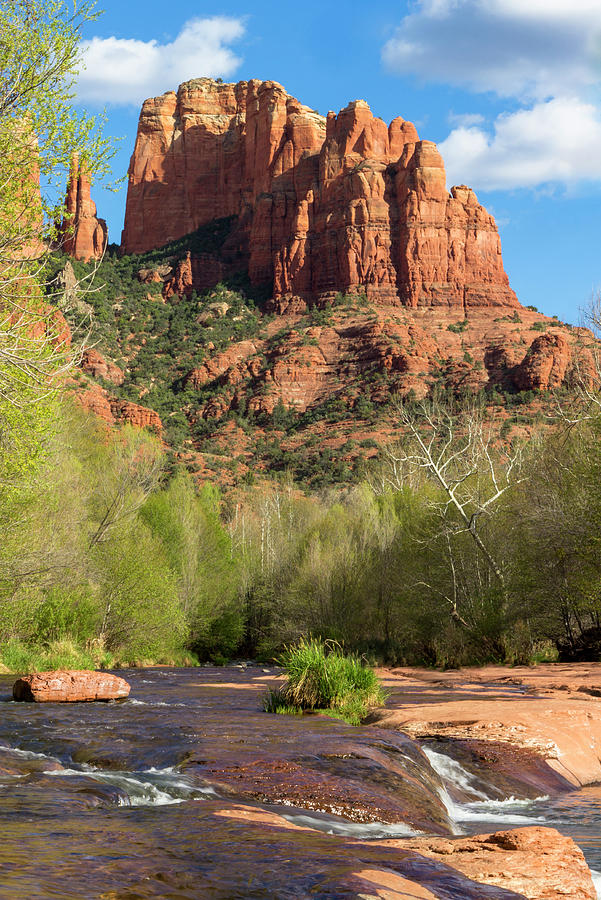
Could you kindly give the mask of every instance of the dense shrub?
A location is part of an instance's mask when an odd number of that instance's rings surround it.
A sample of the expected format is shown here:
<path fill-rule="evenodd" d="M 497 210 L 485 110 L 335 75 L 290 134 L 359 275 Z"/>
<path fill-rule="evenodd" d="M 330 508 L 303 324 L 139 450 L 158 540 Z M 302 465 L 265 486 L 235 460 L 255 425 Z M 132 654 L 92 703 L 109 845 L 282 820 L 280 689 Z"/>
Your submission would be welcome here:
<path fill-rule="evenodd" d="M 355 655 L 346 655 L 338 644 L 314 639 L 302 639 L 299 643 L 286 649 L 280 659 L 287 677 L 287 684 L 278 692 L 270 692 L 265 701 L 265 710 L 272 712 L 283 712 L 318 709 L 341 717 L 353 724 L 358 724 L 371 707 L 384 705 L 384 693 L 374 671 Z"/>

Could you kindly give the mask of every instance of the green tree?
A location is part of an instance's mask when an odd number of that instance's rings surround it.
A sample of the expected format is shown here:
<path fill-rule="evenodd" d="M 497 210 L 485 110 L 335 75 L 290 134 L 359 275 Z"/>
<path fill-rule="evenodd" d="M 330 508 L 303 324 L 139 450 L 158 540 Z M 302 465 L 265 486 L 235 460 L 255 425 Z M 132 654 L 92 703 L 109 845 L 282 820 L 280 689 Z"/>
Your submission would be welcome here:
<path fill-rule="evenodd" d="M 179 603 L 190 628 L 189 642 L 194 650 L 204 657 L 213 653 L 232 655 L 242 640 L 244 623 L 239 601 L 238 580 L 238 568 L 233 556 L 230 537 L 219 520 L 218 494 L 211 485 L 205 485 L 198 493 L 188 473 L 178 472 L 163 491 L 154 493 L 147 501 L 142 511 L 142 517 L 156 535 L 160 537 L 166 558 L 177 579 Z"/>
<path fill-rule="evenodd" d="M 169 658 L 184 646 L 187 636 L 187 628 L 183 611 L 179 602 L 176 573 L 169 566 L 161 542 L 141 520 L 134 519 L 114 530 L 109 539 L 93 549 L 99 580 L 102 617 L 99 637 L 105 647 L 126 661 Z"/>
<path fill-rule="evenodd" d="M 69 3 L 60 0 L 5 0 L 0 9 L 0 484 L 21 474 L 38 455 L 44 441 L 47 419 L 52 413 L 51 396 L 61 372 L 71 364 L 63 319 L 44 300 L 45 272 L 56 222 L 60 218 L 62 197 L 73 152 L 85 159 L 90 172 L 105 173 L 110 152 L 108 143 L 101 137 L 97 120 L 75 111 L 73 104 L 75 76 L 81 63 L 78 49 L 82 24 L 95 16 L 92 3 L 82 0 Z M 37 413 L 28 409 L 37 404 Z"/>

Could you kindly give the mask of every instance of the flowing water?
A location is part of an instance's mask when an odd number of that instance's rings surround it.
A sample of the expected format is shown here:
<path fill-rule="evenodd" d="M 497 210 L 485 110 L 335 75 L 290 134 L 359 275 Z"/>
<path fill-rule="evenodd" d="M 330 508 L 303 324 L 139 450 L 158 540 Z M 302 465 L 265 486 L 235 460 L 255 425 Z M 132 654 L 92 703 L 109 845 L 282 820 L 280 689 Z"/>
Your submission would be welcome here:
<path fill-rule="evenodd" d="M 321 716 L 271 716 L 261 712 L 261 698 L 274 675 L 260 668 L 231 669 L 139 670 L 123 673 L 132 686 L 130 700 L 105 704 L 29 704 L 11 702 L 12 677 L 0 677 L 0 682 L 0 769 L 0 900 L 63 898 L 217 898 L 360 897 L 356 869 L 382 867 L 436 886 L 440 897 L 472 896 L 466 886 L 440 887 L 440 867 L 381 845 L 379 839 L 422 833 L 454 834 L 483 832 L 528 824 L 549 824 L 570 835 L 583 847 L 591 868 L 601 870 L 601 788 L 594 787 L 549 798 L 532 789 L 520 795 L 520 780 L 495 779 L 461 759 L 452 759 L 444 744 L 420 746 L 404 735 L 369 727 L 355 728 Z M 498 898 L 511 896 L 498 888 L 483 888 L 473 896 Z M 284 827 L 275 812 L 295 827 Z M 369 842 L 358 849 L 357 837 Z"/>
<path fill-rule="evenodd" d="M 526 800 L 514 797 L 499 797 L 493 786 L 487 782 L 485 775 L 479 778 L 448 755 L 425 746 L 424 751 L 435 771 L 440 775 L 442 785 L 441 796 L 458 833 L 474 834 L 531 825 L 542 825 L 556 828 L 561 832 L 573 838 L 582 849 L 593 874 L 593 881 L 601 898 L 601 785 L 594 785 L 559 795 L 553 798 L 544 795 Z M 450 792 L 454 789 L 462 794 L 462 802 L 456 802 Z"/>

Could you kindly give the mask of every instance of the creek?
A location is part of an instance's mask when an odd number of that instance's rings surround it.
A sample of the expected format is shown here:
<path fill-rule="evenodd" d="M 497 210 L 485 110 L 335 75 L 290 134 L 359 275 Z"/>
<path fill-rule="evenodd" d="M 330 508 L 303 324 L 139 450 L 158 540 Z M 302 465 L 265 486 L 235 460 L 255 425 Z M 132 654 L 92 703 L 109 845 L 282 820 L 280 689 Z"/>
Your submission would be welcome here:
<path fill-rule="evenodd" d="M 0 823 L 0 900 L 62 898 L 124 898 L 225 898 L 359 897 L 352 878 L 359 860 L 364 867 L 385 866 L 411 878 L 419 866 L 413 858 L 402 858 L 381 840 L 421 833 L 470 834 L 535 824 L 549 825 L 574 838 L 584 851 L 591 869 L 601 872 L 601 786 L 560 794 L 551 781 L 549 793 L 538 775 L 523 781 L 519 773 L 482 771 L 472 753 L 441 742 L 420 745 L 403 734 L 368 726 L 356 728 L 323 716 L 275 716 L 261 712 L 261 697 L 273 680 L 272 672 L 259 668 L 154 669 L 120 672 L 132 685 L 130 700 L 112 703 L 68 704 L 18 704 L 11 700 L 12 675 L 0 677 Z M 473 896 L 497 898 L 510 895 L 493 887 Z M 300 828 L 281 827 L 274 813 Z M 420 871 L 422 884 L 437 875 Z M 357 850 L 357 839 L 370 842 Z"/>

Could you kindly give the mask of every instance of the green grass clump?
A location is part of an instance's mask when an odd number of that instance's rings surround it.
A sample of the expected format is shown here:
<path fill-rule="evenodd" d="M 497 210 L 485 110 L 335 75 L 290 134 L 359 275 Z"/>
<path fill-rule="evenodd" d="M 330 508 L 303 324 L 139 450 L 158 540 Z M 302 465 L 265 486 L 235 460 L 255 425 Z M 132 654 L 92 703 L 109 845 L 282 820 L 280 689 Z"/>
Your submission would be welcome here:
<path fill-rule="evenodd" d="M 263 700 L 264 711 L 272 713 L 295 715 L 301 715 L 303 711 L 300 707 L 297 707 L 287 702 L 283 691 L 275 689 L 270 689 L 268 693 Z"/>
<path fill-rule="evenodd" d="M 372 707 L 384 705 L 385 695 L 374 671 L 355 655 L 345 655 L 339 644 L 313 639 L 302 639 L 297 645 L 287 648 L 279 661 L 285 670 L 288 682 L 280 691 L 270 691 L 264 702 L 264 708 L 269 712 L 297 713 L 304 710 L 319 711 L 358 725 Z"/>

